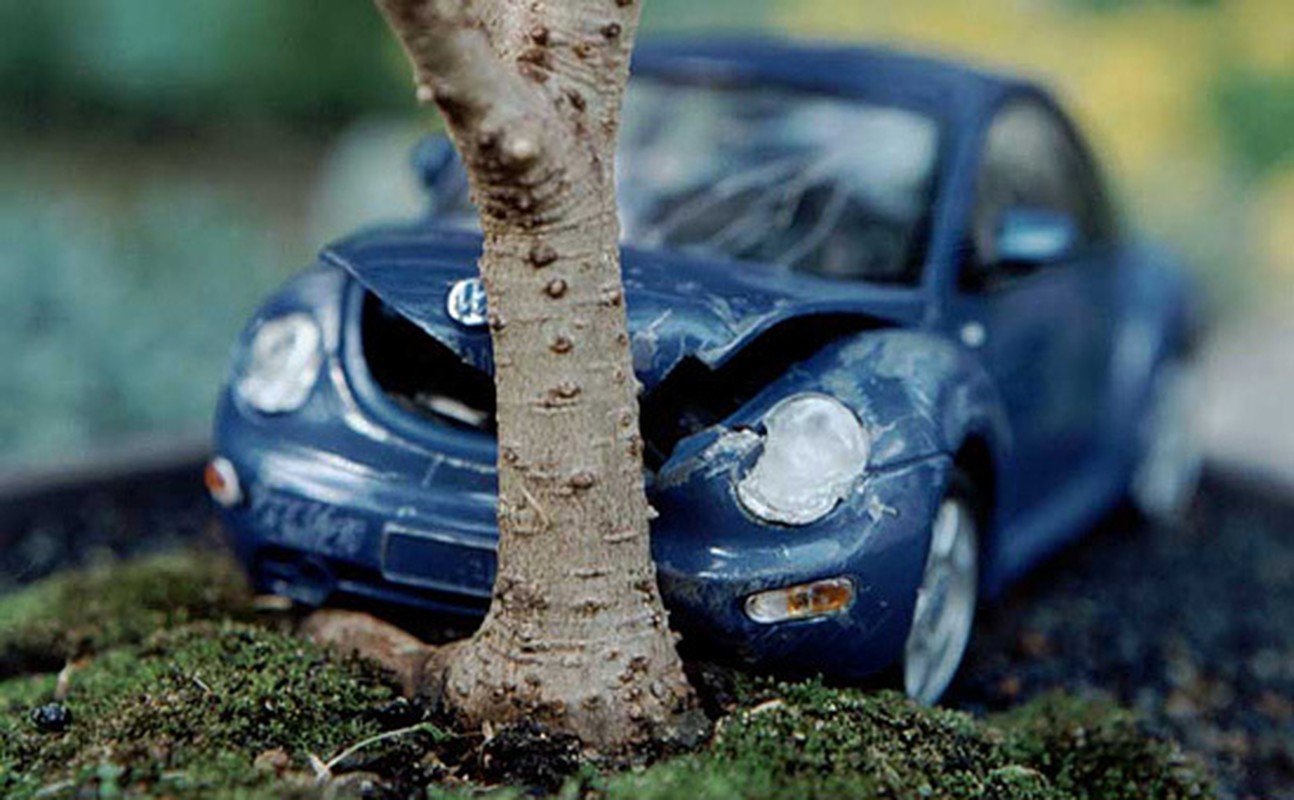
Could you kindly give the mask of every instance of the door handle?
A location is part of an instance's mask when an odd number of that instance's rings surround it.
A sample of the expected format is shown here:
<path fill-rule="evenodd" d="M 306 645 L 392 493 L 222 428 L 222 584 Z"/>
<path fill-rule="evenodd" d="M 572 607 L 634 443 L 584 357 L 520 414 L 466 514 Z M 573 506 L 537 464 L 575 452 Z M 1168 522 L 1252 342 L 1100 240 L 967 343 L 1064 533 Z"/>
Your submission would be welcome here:
<path fill-rule="evenodd" d="M 983 324 L 977 321 L 970 321 L 963 324 L 960 330 L 960 340 L 965 346 L 973 349 L 977 349 L 982 347 L 986 344 L 988 336 L 987 330 Z"/>

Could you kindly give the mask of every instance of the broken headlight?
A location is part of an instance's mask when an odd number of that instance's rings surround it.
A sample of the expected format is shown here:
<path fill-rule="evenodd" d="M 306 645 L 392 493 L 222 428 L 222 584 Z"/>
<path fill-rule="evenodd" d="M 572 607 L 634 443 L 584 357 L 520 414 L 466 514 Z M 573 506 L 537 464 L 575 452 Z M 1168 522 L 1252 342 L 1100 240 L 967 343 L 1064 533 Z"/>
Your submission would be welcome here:
<path fill-rule="evenodd" d="M 251 407 L 265 414 L 291 413 L 304 405 L 316 383 L 323 360 L 320 329 L 308 313 L 292 313 L 263 322 L 254 334 L 235 385 L 238 396 Z"/>
<path fill-rule="evenodd" d="M 737 494 L 743 506 L 754 515 L 767 521 L 789 525 L 805 525 L 823 518 L 848 493 L 866 468 L 871 444 L 865 429 L 852 411 L 834 398 L 818 394 L 802 394 L 784 400 L 769 412 L 764 421 L 766 431 L 762 452 L 753 467 L 737 484 Z"/>

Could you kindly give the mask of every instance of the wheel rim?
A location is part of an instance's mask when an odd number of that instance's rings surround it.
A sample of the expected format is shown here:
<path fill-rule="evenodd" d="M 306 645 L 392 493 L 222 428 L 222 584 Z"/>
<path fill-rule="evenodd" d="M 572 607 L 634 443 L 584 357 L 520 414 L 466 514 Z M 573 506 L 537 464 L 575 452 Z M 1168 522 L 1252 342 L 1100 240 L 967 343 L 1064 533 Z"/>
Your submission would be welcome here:
<path fill-rule="evenodd" d="M 912 624 L 905 646 L 903 667 L 905 692 L 912 698 L 927 705 L 936 703 L 953 679 L 963 657 L 972 630 L 978 589 L 978 538 L 975 519 L 967 503 L 950 497 L 942 503 L 933 525 L 930 548 L 917 597 Z"/>
<path fill-rule="evenodd" d="M 1132 495 L 1139 509 L 1154 520 L 1173 521 L 1182 515 L 1195 494 L 1202 469 L 1203 460 L 1191 413 L 1193 381 L 1190 371 L 1183 365 L 1170 365 L 1163 370 L 1156 381 L 1142 436 L 1142 456 L 1133 478 Z"/>

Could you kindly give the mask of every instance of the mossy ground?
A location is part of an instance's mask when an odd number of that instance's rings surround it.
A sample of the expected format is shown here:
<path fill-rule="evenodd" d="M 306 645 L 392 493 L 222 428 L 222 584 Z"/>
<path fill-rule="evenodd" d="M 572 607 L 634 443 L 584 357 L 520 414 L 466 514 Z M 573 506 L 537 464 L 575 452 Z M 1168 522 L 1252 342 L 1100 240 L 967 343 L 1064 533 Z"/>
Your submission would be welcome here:
<path fill-rule="evenodd" d="M 500 747 L 508 731 L 486 743 L 480 734 L 446 731 L 420 703 L 403 701 L 387 678 L 363 661 L 335 658 L 293 635 L 290 625 L 257 617 L 235 571 L 225 560 L 206 555 L 166 557 L 59 579 L 0 601 L 0 795 L 5 797 L 140 796 L 227 798 L 359 796 L 452 798 L 489 791 L 500 797 L 528 795 L 533 786 L 487 788 L 499 775 L 521 776 L 522 783 L 547 783 L 563 798 L 708 798 L 973 797 L 1000 800 L 1059 800 L 1063 798 L 1179 798 L 1212 796 L 1212 788 L 1198 766 L 1172 744 L 1145 736 L 1132 716 L 1105 703 L 1055 695 L 986 721 L 956 711 L 920 709 L 897 695 L 741 680 L 731 711 L 717 722 L 714 737 L 701 749 L 626 771 L 581 767 L 570 743 L 525 732 L 518 748 Z M 61 732 L 41 730 L 31 713 L 61 693 L 72 722 Z"/>
<path fill-rule="evenodd" d="M 0 678 L 60 669 L 67 660 L 125 645 L 137 645 L 158 631 L 173 628 L 190 621 L 209 619 L 249 619 L 253 614 L 249 590 L 236 565 L 218 553 L 193 553 L 170 554 L 64 574 L 44 581 L 14 595 L 0 598 Z"/>

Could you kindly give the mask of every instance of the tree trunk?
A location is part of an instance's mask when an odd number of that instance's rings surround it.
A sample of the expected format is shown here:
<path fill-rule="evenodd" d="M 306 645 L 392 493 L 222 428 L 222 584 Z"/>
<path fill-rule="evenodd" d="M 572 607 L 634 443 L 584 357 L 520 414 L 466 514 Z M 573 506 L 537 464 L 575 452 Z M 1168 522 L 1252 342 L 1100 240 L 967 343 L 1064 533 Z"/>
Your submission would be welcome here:
<path fill-rule="evenodd" d="M 661 734 L 692 700 L 659 594 L 648 539 L 649 508 L 642 482 L 642 443 L 620 271 L 614 175 L 615 136 L 639 10 L 634 0 L 377 0 L 415 65 L 419 98 L 438 105 L 468 170 L 485 237 L 480 267 L 489 300 L 498 397 L 499 461 L 499 565 L 490 612 L 476 635 L 446 652 L 445 699 L 469 723 L 533 719 L 577 735 L 589 746 L 611 751 Z"/>

